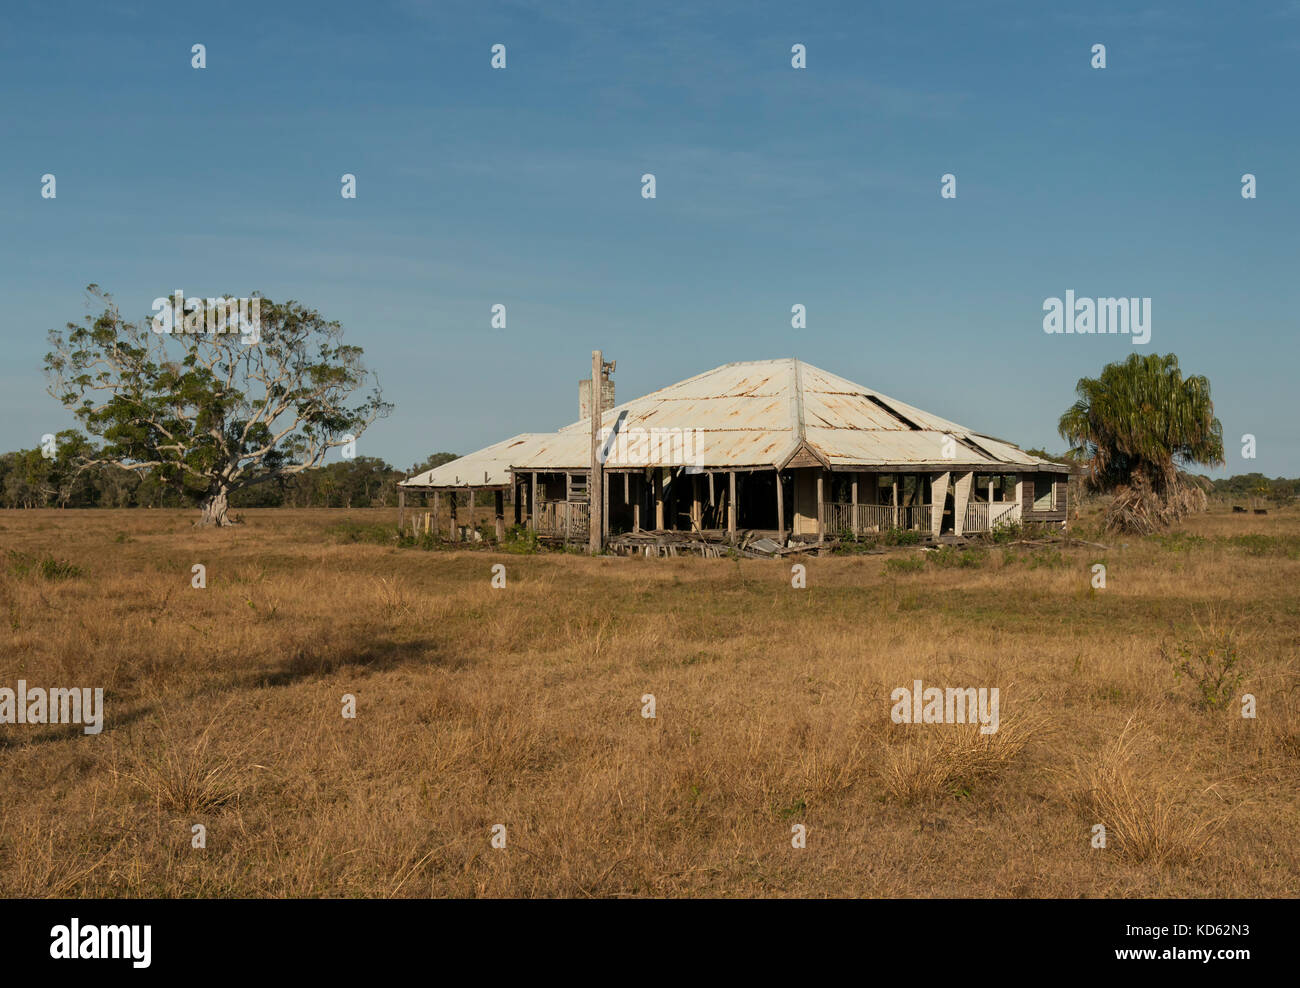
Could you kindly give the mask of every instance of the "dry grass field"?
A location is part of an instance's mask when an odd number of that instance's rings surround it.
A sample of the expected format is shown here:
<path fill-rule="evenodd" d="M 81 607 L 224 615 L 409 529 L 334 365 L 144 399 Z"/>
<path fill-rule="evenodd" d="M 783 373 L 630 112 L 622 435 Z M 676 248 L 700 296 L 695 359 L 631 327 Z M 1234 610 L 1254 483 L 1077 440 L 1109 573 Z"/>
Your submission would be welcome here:
<path fill-rule="evenodd" d="M 1170 536 L 1085 546 L 804 558 L 808 588 L 791 588 L 791 561 L 612 558 L 386 546 L 348 536 L 395 520 L 395 511 L 249 511 L 238 530 L 195 531 L 192 511 L 11 511 L 0 513 L 0 686 L 104 686 L 107 701 L 102 734 L 64 726 L 0 725 L 0 894 L 11 896 L 978 896 L 983 897 L 1292 896 L 1300 892 L 1300 509 L 1257 515 L 1196 516 Z M 985 736 L 966 726 L 893 724 L 889 692 L 919 679 L 928 685 L 1001 689 L 1001 729 Z M 1241 694 L 1257 697 L 1258 717 L 1241 717 Z M 506 849 L 491 848 L 491 827 L 506 824 Z M 207 589 L 190 587 L 194 564 L 206 565 Z M 807 847 L 791 847 L 792 824 L 807 826 Z M 1107 826 L 1107 848 L 1090 847 L 1095 823 Z M 1090 585 L 1095 562 L 1107 566 L 1105 590 Z M 506 589 L 490 586 L 494 563 L 506 566 Z M 191 847 L 192 825 L 206 826 L 206 848 Z M 656 718 L 641 716 L 645 693 L 655 695 Z M 356 696 L 356 718 L 341 716 L 346 693 Z"/>

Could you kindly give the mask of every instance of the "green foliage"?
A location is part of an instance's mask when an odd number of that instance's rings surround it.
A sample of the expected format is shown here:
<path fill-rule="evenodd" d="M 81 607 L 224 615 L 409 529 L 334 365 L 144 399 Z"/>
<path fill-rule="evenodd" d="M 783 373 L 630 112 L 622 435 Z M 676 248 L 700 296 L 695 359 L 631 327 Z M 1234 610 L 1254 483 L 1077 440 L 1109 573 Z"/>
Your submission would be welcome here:
<path fill-rule="evenodd" d="M 926 557 L 932 565 L 942 568 L 977 568 L 983 566 L 987 561 L 987 551 L 978 547 L 960 548 L 946 545 L 933 552 L 928 553 Z"/>
<path fill-rule="evenodd" d="M 1024 526 L 1020 521 L 1000 524 L 987 534 L 987 539 L 994 544 L 1005 544 L 1018 541 L 1025 537 L 1025 531 Z"/>
<path fill-rule="evenodd" d="M 135 324 L 124 321 L 109 295 L 92 284 L 88 291 L 105 305 L 101 315 L 50 333 L 51 350 L 44 357 L 49 390 L 101 444 L 80 451 L 81 463 L 110 463 L 134 472 L 148 472 L 180 494 L 203 501 L 223 520 L 226 497 L 232 492 L 319 466 L 330 449 L 346 445 L 391 408 L 381 397 L 377 382 L 360 402 L 350 405 L 353 394 L 373 379 L 361 361 L 362 349 L 342 343 L 342 326 L 297 303 L 260 298 L 260 340 L 251 343 L 238 333 L 155 332 L 148 317 Z"/>
<path fill-rule="evenodd" d="M 875 551 L 879 543 L 873 537 L 859 538 L 848 536 L 843 536 L 832 546 L 831 553 L 837 556 L 848 556 L 859 555 Z"/>
<path fill-rule="evenodd" d="M 1042 459 L 1054 462 L 1066 462 L 1069 458 L 1069 453 L 1059 454 L 1050 453 L 1042 448 L 1031 448 L 1022 449 L 1025 453 Z"/>
<path fill-rule="evenodd" d="M 924 533 L 915 530 L 905 529 L 894 529 L 890 528 L 881 533 L 879 540 L 880 544 L 888 546 L 900 546 L 917 545 L 922 541 Z"/>
<path fill-rule="evenodd" d="M 841 530 L 837 536 L 837 548 L 832 551 L 842 554 L 851 554 L 874 550 L 879 547 L 911 546 L 920 544 L 929 533 L 908 529 L 892 528 L 877 532 L 854 536 L 849 530 Z"/>
<path fill-rule="evenodd" d="M 1204 547 L 1208 541 L 1203 537 L 1183 532 L 1177 531 L 1164 534 L 1149 536 L 1150 540 L 1165 550 L 1176 552 L 1187 552 L 1193 549 L 1198 549 Z"/>
<path fill-rule="evenodd" d="M 0 507 L 16 508 L 59 507 L 77 508 L 188 507 L 194 504 L 194 497 L 164 482 L 157 471 L 132 471 L 107 463 L 75 464 L 70 444 L 74 432 L 59 433 L 60 451 L 66 451 L 67 467 L 42 457 L 39 448 L 0 454 Z M 231 508 L 314 507 L 397 507 L 397 485 L 408 474 L 375 457 L 359 457 L 285 476 L 230 493 Z"/>
<path fill-rule="evenodd" d="M 792 800 L 789 804 L 782 806 L 778 803 L 774 803 L 772 807 L 773 811 L 781 818 L 787 820 L 796 817 L 802 817 L 807 811 L 807 804 L 805 798 L 799 797 Z"/>
<path fill-rule="evenodd" d="M 502 547 L 505 551 L 520 554 L 533 554 L 539 551 L 539 540 L 536 532 L 521 524 L 509 526 L 506 530 L 504 543 Z"/>
<path fill-rule="evenodd" d="M 1106 365 L 1098 379 L 1082 378 L 1076 384 L 1077 401 L 1058 421 L 1059 434 L 1073 445 L 1069 457 L 1086 465 L 1086 481 L 1091 490 L 1115 494 L 1105 510 L 1105 526 L 1109 531 L 1150 534 L 1206 506 L 1205 484 L 1186 477 L 1180 470 L 1192 464 L 1221 466 L 1225 460 L 1221 424 L 1214 414 L 1208 379 L 1202 376 L 1183 377 L 1175 355 L 1131 354 L 1125 362 Z"/>
<path fill-rule="evenodd" d="M 438 452 L 431 455 L 419 463 L 411 467 L 409 473 L 413 476 L 435 468 L 459 458 L 459 454 L 444 452 Z"/>
<path fill-rule="evenodd" d="M 91 446 L 74 430 L 64 430 L 54 436 L 52 455 L 47 455 L 48 449 L 37 448 L 20 450 L 0 456 L 0 502 L 9 507 L 30 507 L 65 506 L 98 495 L 94 478 L 87 476 L 80 466 Z"/>
<path fill-rule="evenodd" d="M 1212 481 L 1212 488 L 1215 494 L 1228 498 L 1240 498 L 1261 497 L 1276 503 L 1288 502 L 1300 495 L 1300 478 L 1289 479 L 1281 477 L 1270 479 L 1261 473 L 1255 472 Z"/>
<path fill-rule="evenodd" d="M 82 569 L 69 562 L 57 559 L 49 553 L 38 556 L 12 550 L 8 553 L 10 573 L 19 579 L 31 576 L 36 576 L 51 582 L 75 578 L 82 575 Z"/>
<path fill-rule="evenodd" d="M 886 571 L 896 573 L 912 573 L 922 571 L 925 567 L 925 562 L 923 558 L 911 555 L 890 558 L 885 561 L 884 567 Z"/>
<path fill-rule="evenodd" d="M 1231 702 L 1244 677 L 1239 647 L 1235 633 L 1230 630 L 1212 630 L 1208 632 L 1203 629 L 1198 637 L 1169 646 L 1162 646 L 1162 652 L 1171 664 L 1176 682 L 1187 681 L 1195 688 L 1197 706 L 1203 709 L 1221 709 Z"/>
<path fill-rule="evenodd" d="M 1183 377 L 1175 354 L 1131 354 L 1124 362 L 1108 364 L 1097 379 L 1083 378 L 1076 383 L 1077 402 L 1061 416 L 1058 427 L 1062 437 L 1072 444 L 1071 453 L 1086 463 L 1091 487 L 1106 492 L 1132 484 L 1136 475 L 1158 492 L 1173 482 L 1179 465 L 1197 463 L 1218 466 L 1224 462 L 1222 427 L 1215 417 L 1208 378 L 1201 376 Z"/>

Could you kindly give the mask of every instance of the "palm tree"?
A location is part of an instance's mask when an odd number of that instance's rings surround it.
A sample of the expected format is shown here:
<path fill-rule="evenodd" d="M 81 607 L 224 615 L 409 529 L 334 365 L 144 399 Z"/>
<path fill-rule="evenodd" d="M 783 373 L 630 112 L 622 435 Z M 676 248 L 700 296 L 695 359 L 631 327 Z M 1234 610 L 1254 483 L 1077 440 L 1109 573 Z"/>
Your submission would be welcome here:
<path fill-rule="evenodd" d="M 1223 466 L 1224 458 L 1221 423 L 1215 418 L 1208 378 L 1200 376 L 1183 377 L 1175 354 L 1131 355 L 1124 362 L 1108 364 L 1097 379 L 1081 378 L 1076 385 L 1077 402 L 1061 417 L 1058 427 L 1061 436 L 1072 445 L 1071 455 L 1085 465 L 1087 485 L 1094 490 L 1117 495 L 1105 514 L 1108 529 L 1148 533 L 1206 505 L 1204 491 L 1181 476 L 1179 467 L 1192 464 Z"/>

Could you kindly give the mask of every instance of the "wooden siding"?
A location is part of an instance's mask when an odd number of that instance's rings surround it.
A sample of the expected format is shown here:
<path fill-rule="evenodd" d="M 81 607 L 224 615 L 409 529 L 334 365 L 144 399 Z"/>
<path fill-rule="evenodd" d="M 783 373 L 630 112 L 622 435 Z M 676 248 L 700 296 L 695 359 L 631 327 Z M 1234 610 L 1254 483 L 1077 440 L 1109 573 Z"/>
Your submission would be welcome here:
<path fill-rule="evenodd" d="M 1067 507 L 1068 475 L 1059 475 L 1048 473 L 1024 473 L 1022 477 L 1022 506 L 1021 521 L 1027 523 L 1062 523 L 1066 521 Z M 1055 484 L 1055 506 L 1052 510 L 1044 511 L 1034 510 L 1035 489 L 1041 484 Z"/>
<path fill-rule="evenodd" d="M 805 444 L 798 449 L 786 465 L 786 469 L 807 468 L 816 468 L 820 469 L 824 466 L 822 463 Z"/>

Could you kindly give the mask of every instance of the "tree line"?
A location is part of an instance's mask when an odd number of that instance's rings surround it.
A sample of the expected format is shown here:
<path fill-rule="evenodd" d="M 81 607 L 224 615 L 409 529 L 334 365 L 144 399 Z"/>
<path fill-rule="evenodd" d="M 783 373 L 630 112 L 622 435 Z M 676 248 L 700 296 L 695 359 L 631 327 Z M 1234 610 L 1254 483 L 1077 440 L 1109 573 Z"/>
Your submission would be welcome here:
<path fill-rule="evenodd" d="M 127 508 L 131 507 L 184 508 L 196 506 L 195 495 L 162 478 L 160 471 L 140 473 L 111 464 L 80 466 L 85 457 L 84 439 L 70 429 L 57 435 L 53 456 L 44 455 L 39 447 L 0 454 L 0 508 Z M 401 480 L 458 458 L 458 453 L 438 452 L 402 471 L 380 458 L 361 456 L 278 478 L 275 482 L 236 491 L 231 498 L 232 508 L 397 507 L 397 485 Z M 1255 472 L 1207 482 L 1213 494 L 1223 498 L 1259 498 L 1283 504 L 1300 496 L 1300 478 L 1270 478 Z M 1050 459 L 1044 451 L 1030 451 Z"/>
<path fill-rule="evenodd" d="M 1254 472 L 1212 481 L 1212 487 L 1215 494 L 1225 498 L 1242 498 L 1251 497 L 1260 498 L 1279 503 L 1290 501 L 1300 496 L 1300 478 L 1268 478 L 1261 473 Z"/>
<path fill-rule="evenodd" d="M 109 463 L 86 466 L 86 441 L 71 429 L 56 435 L 52 457 L 37 447 L 0 454 L 0 506 L 7 508 L 127 508 L 131 507 L 188 508 L 197 505 L 198 495 L 169 480 L 158 470 L 138 472 Z M 360 456 L 294 474 L 281 475 L 272 482 L 232 492 L 231 508 L 306 507 L 397 507 L 397 484 L 405 478 L 458 458 L 456 453 L 438 452 L 405 470 L 396 469 L 381 458 Z"/>

